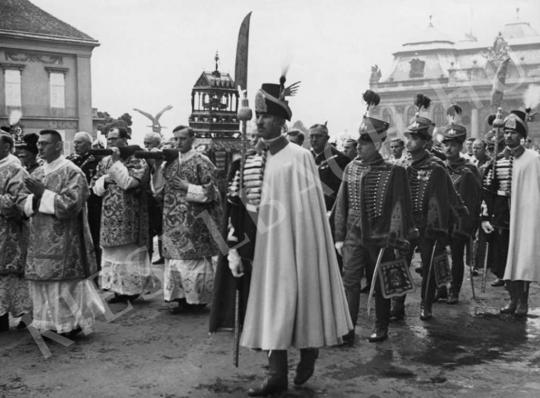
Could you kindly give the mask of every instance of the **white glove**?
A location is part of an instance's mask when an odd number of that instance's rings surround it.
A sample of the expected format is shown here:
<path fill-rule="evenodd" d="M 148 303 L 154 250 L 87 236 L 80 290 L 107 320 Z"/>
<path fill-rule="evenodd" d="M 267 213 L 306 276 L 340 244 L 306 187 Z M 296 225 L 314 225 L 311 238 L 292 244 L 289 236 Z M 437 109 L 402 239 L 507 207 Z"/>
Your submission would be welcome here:
<path fill-rule="evenodd" d="M 228 261 L 229 267 L 233 276 L 237 278 L 242 276 L 244 275 L 244 271 L 242 263 L 242 260 L 238 253 L 236 249 L 230 249 L 227 257 Z"/>
<path fill-rule="evenodd" d="M 492 225 L 489 221 L 482 221 L 481 224 L 481 226 L 483 230 L 486 234 L 489 234 L 493 232 L 494 230 L 493 226 Z"/>
<path fill-rule="evenodd" d="M 344 255 L 342 254 L 342 250 L 344 243 L 344 242 L 340 241 L 342 242 L 337 242 L 335 243 L 335 247 L 340 256 Z"/>

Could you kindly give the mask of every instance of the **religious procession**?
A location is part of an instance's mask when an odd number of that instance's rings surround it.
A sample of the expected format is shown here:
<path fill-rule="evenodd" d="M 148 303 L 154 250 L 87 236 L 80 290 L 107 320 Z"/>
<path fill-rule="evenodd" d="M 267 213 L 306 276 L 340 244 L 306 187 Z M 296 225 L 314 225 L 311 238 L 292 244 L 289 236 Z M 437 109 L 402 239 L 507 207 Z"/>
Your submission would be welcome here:
<path fill-rule="evenodd" d="M 133 140 L 135 131 L 125 118 L 108 118 L 97 131 L 77 129 L 72 133 L 25 115 L 23 106 L 9 106 L 0 134 L 0 396 L 35 396 L 39 393 L 14 378 L 17 370 L 7 370 L 23 337 L 26 352 L 42 353 L 51 365 L 57 360 L 51 349 L 66 358 L 82 349 L 85 361 L 94 355 L 85 346 L 117 337 L 114 325 L 128 323 L 130 329 L 159 340 L 160 319 L 186 336 L 212 336 L 202 350 L 200 370 L 185 371 L 190 384 L 219 356 L 226 358 L 229 376 L 245 367 L 262 367 L 249 377 L 192 386 L 185 395 L 159 393 L 159 375 L 146 391 L 116 390 L 115 396 L 363 396 L 361 384 L 340 384 L 340 380 L 358 380 L 353 369 L 386 369 L 373 383 L 382 383 L 375 396 L 398 396 L 385 389 L 384 379 L 391 371 L 417 383 L 407 392 L 412 396 L 435 396 L 434 383 L 449 383 L 440 374 L 428 376 L 430 387 L 422 387 L 421 376 L 410 375 L 377 354 L 394 356 L 416 340 L 406 334 L 427 333 L 438 345 L 455 337 L 455 343 L 433 349 L 439 354 L 458 350 L 460 331 L 475 317 L 483 317 L 477 345 L 488 348 L 498 329 L 512 342 L 538 317 L 531 296 L 540 277 L 540 220 L 537 216 L 540 199 L 540 125 L 534 120 L 540 104 L 540 84 L 526 84 L 518 98 L 506 101 L 504 86 L 515 71 L 507 42 L 500 33 L 491 48 L 492 82 L 484 118 L 464 100 L 439 97 L 431 90 L 415 90 L 399 105 L 407 111 L 404 125 L 387 116 L 393 99 L 375 66 L 368 86 L 362 88 L 358 130 L 338 140 L 327 117 L 293 124 L 294 105 L 305 87 L 300 75 L 277 70 L 254 88 L 247 88 L 251 12 L 240 24 L 234 79 L 219 70 L 217 53 L 215 71 L 204 72 L 192 91 L 190 119 L 176 121 L 170 137 L 162 135 L 159 118 L 173 107 L 168 106 L 155 116 L 137 108 L 133 110 L 152 121 L 152 132 L 145 132 L 143 146 Z M 31 60 L 16 55 L 16 41 L 6 40 L 4 71 L 15 70 L 20 62 L 19 78 L 31 69 Z M 60 387 L 38 396 L 110 396 L 104 390 L 64 390 Z M 337 363 L 366 354 L 374 359 L 345 371 L 331 370 Z M 436 396 L 478 396 L 478 390 L 450 386 Z M 43 11 L 28 1 L 8 1 L 0 6 L 17 13 L 22 2 L 36 14 Z M 6 102 L 16 97 L 9 83 L 5 73 Z M 413 74 L 424 67 L 417 57 L 409 62 Z M 494 296 L 502 306 L 485 310 Z M 533 384 L 519 396 L 535 396 Z M 68 73 L 51 65 L 49 75 Z M 152 329 L 136 331 L 151 319 Z M 109 356 L 110 344 L 97 356 Z M 309 387 L 331 379 L 327 387 Z M 13 377 L 1 380 L 4 370 Z"/>

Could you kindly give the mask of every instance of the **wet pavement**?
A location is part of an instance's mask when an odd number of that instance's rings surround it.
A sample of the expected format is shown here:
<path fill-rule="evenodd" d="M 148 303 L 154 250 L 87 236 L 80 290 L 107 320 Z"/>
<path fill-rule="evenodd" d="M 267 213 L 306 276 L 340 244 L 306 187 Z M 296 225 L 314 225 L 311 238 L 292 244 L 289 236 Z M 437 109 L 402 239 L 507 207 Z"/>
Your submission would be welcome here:
<path fill-rule="evenodd" d="M 321 351 L 314 377 L 302 388 L 292 389 L 292 380 L 298 359 L 298 352 L 290 350 L 289 363 L 291 389 L 283 397 L 522 397 L 540 397 L 540 288 L 536 285 L 531 286 L 531 311 L 526 320 L 520 320 L 497 313 L 507 296 L 503 288 L 487 286 L 487 292 L 472 301 L 469 280 L 465 281 L 459 305 L 434 304 L 434 318 L 426 322 L 419 320 L 419 278 L 415 275 L 417 291 L 408 297 L 405 320 L 391 325 L 389 339 L 376 345 L 365 340 L 371 331 L 372 319 L 368 319 L 365 307 L 367 297 L 363 294 L 356 346 L 349 348 L 327 348 Z M 0 336 L 0 397 L 244 397 L 248 387 L 261 382 L 267 361 L 263 353 L 242 349 L 239 369 L 232 366 L 232 333 L 223 332 L 207 335 L 208 314 L 171 315 L 159 295 L 135 301 L 133 309 L 112 322 L 98 321 L 95 334 L 82 337 L 68 347 L 45 339 L 52 356 L 45 360 L 28 332 L 14 330 Z M 125 308 L 123 304 L 113 304 L 110 308 L 114 314 Z"/>

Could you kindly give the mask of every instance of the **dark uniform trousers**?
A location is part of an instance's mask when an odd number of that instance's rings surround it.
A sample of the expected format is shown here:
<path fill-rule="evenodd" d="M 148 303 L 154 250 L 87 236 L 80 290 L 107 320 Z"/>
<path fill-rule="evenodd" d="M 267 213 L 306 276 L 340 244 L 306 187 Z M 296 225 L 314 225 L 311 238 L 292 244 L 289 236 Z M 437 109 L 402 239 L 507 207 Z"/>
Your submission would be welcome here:
<path fill-rule="evenodd" d="M 452 266 L 451 270 L 452 276 L 452 280 L 450 288 L 451 293 L 458 294 L 460 291 L 463 281 L 465 264 L 464 263 L 465 250 L 469 240 L 462 236 L 453 235 L 450 245 L 451 251 Z"/>
<path fill-rule="evenodd" d="M 426 237 L 421 237 L 421 238 L 411 241 L 410 249 L 407 260 L 407 264 L 410 266 L 416 247 L 419 249 L 422 263 L 422 275 L 421 296 L 422 302 L 427 303 L 429 306 L 433 302 L 436 290 L 435 275 L 435 271 L 432 266 L 431 275 L 428 282 L 430 264 L 433 250 L 436 240 Z M 406 294 L 392 299 L 394 308 L 398 312 L 403 310 Z M 437 240 L 437 247 L 435 252 L 435 256 L 445 253 L 445 245 L 441 242 Z"/>
<path fill-rule="evenodd" d="M 507 256 L 508 256 L 509 238 L 509 229 L 494 226 L 494 230 L 491 234 L 491 240 L 489 245 L 488 264 L 491 264 L 491 269 L 494 275 L 499 279 L 503 279 L 505 271 Z"/>
<path fill-rule="evenodd" d="M 367 247 L 360 244 L 359 228 L 349 226 L 343 248 L 343 281 L 351 317 L 354 326 L 358 317 L 360 302 L 361 280 L 365 273 L 373 276 L 373 274 L 380 248 L 376 247 Z M 387 328 L 389 321 L 391 300 L 383 297 L 379 278 L 377 278 L 375 284 L 374 292 L 375 300 L 375 313 L 376 317 L 375 324 L 376 327 Z M 392 248 L 387 248 L 383 256 L 382 261 L 391 261 L 395 259 L 394 252 Z"/>
<path fill-rule="evenodd" d="M 430 268 L 431 259 L 436 242 L 437 246 L 435 250 L 435 256 L 445 254 L 445 245 L 441 242 L 425 236 L 418 241 L 418 249 L 419 247 L 422 263 L 422 280 L 421 297 L 424 303 L 425 303 L 429 306 L 433 302 L 436 290 L 435 277 L 435 271 L 432 265 Z M 428 274 L 431 267 L 431 275 Z"/>

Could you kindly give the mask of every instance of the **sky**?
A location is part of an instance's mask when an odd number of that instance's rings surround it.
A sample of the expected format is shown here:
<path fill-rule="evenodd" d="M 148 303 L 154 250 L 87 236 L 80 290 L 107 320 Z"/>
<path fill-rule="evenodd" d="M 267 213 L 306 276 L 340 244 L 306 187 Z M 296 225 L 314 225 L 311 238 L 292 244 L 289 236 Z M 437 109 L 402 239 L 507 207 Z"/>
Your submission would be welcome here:
<path fill-rule="evenodd" d="M 117 117 L 128 111 L 133 117 L 133 131 L 137 141 L 150 129 L 148 120 L 132 110 L 138 108 L 155 114 L 167 105 L 174 106 L 160 120 L 166 136 L 176 125 L 186 124 L 191 110 L 190 99 L 192 87 L 202 72 L 214 70 L 214 53 L 219 52 L 219 70 L 234 75 L 236 43 L 240 24 L 246 14 L 252 10 L 249 52 L 248 93 L 252 106 L 255 92 L 263 82 L 277 82 L 284 66 L 288 65 L 288 82 L 301 81 L 300 91 L 290 101 L 294 120 L 301 120 L 306 126 L 327 121 L 331 134 L 356 132 L 365 110 L 361 94 L 367 89 L 372 64 L 379 65 L 384 77 L 391 72 L 393 55 L 408 38 L 415 37 L 428 25 L 430 14 L 436 28 L 457 40 L 464 39 L 465 33 L 472 32 L 481 41 L 490 46 L 503 24 L 517 20 L 516 8 L 520 8 L 519 19 L 530 23 L 540 33 L 540 2 L 536 0 L 448 0 L 444 1 L 412 0 L 405 1 L 391 0 L 368 1 L 364 0 L 54 0 L 30 0 L 36 5 L 98 40 L 101 44 L 92 53 L 92 106 Z"/>

